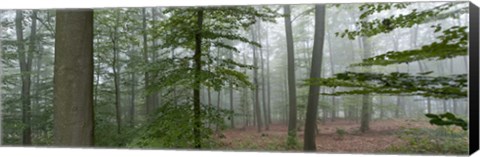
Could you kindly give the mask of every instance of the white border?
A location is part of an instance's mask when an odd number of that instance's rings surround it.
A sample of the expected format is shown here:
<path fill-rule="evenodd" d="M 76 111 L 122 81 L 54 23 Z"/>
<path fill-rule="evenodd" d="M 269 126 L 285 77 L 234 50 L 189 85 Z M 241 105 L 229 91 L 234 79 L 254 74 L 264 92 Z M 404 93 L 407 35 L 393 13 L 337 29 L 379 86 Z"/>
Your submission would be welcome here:
<path fill-rule="evenodd" d="M 436 0 L 361 0 L 357 1 L 349 0 L 260 0 L 243 0 L 239 1 L 229 0 L 0 0 L 0 9 L 42 9 L 65 8 L 99 8 L 122 7 L 138 7 L 161 6 L 193 6 L 198 5 L 202 6 L 223 5 L 249 5 L 272 4 L 302 4 L 325 3 L 352 3 L 375 2 L 413 2 L 434 1 Z M 100 156 L 129 157 L 158 156 L 202 156 L 215 157 L 234 156 L 238 157 L 249 156 L 284 157 L 290 157 L 297 156 L 301 157 L 320 156 L 400 156 L 402 155 L 373 155 L 351 154 L 341 154 L 299 153 L 290 153 L 234 152 L 208 151 L 190 151 L 168 150 L 139 150 L 117 149 L 91 149 L 57 148 L 7 147 L 0 147 L 0 152 L 1 156 L 25 156 L 40 157 L 44 156 L 49 157 L 89 157 Z M 480 0 L 471 0 L 478 6 Z M 441 1 L 461 1 L 459 0 L 438 0 Z M 479 156 L 477 151 L 473 156 Z M 0 123 L 1 125 L 1 116 Z"/>
<path fill-rule="evenodd" d="M 121 7 L 137 7 L 160 6 L 193 6 L 197 5 L 201 6 L 222 5 L 249 5 L 272 4 L 302 4 L 325 3 L 352 3 L 375 2 L 417 2 L 436 1 L 434 0 L 361 0 L 357 1 L 347 0 L 243 0 L 239 1 L 231 0 L 0 0 L 0 9 L 41 9 L 64 8 L 98 8 Z M 466 1 L 464 0 L 435 0 L 438 1 Z"/>

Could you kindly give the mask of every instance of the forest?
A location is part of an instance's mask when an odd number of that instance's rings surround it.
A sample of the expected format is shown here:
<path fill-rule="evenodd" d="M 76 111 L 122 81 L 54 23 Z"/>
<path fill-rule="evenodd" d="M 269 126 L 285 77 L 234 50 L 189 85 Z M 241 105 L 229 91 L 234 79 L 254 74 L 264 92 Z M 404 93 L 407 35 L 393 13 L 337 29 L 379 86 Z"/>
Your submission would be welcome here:
<path fill-rule="evenodd" d="M 0 10 L 0 23 L 1 129 L 0 144 L 6 146 L 124 148 L 167 149 L 189 149 L 231 151 L 265 151 L 406 154 L 468 154 L 468 58 L 469 2 L 413 2 L 408 3 L 370 3 L 290 5 L 161 7 L 36 10 Z"/>

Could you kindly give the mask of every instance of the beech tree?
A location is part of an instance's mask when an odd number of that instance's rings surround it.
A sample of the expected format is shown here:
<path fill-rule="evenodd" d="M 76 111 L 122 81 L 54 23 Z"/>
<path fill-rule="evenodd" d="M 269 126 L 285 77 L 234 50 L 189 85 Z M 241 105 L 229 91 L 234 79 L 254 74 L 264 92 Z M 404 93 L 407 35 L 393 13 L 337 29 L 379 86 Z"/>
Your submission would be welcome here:
<path fill-rule="evenodd" d="M 94 125 L 93 106 L 93 10 L 56 10 L 55 54 L 54 77 L 54 144 L 58 146 L 93 146 Z"/>

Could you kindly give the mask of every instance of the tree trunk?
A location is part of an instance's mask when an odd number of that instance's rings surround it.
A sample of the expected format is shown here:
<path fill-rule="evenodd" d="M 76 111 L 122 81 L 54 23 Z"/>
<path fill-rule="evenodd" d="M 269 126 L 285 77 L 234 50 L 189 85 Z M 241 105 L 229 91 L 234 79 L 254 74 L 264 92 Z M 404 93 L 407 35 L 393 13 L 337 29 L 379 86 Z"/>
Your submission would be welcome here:
<path fill-rule="evenodd" d="M 130 101 L 129 116 L 130 119 L 129 120 L 130 126 L 133 127 L 135 126 L 135 104 L 136 86 L 136 76 L 135 72 L 132 72 L 131 75 L 131 92 L 130 97 L 131 95 Z"/>
<path fill-rule="evenodd" d="M 261 131 L 262 123 L 260 106 L 259 101 L 259 96 L 258 89 L 259 91 L 258 78 L 258 68 L 254 68 L 256 69 L 253 69 L 254 77 L 253 76 L 254 92 L 254 101 L 255 99 L 254 106 L 255 115 L 254 118 L 256 119 L 257 131 L 258 132 L 260 133 Z M 254 46 L 252 46 L 253 52 L 253 59 L 254 67 L 258 67 L 258 63 L 256 53 L 256 47 Z M 251 34 L 252 33 L 253 42 L 254 41 L 256 41 L 256 33 L 255 33 L 252 28 Z"/>
<path fill-rule="evenodd" d="M 333 77 L 335 73 L 335 69 L 333 59 L 333 52 L 332 48 L 331 39 L 329 34 L 331 33 L 327 32 L 326 37 L 327 35 L 329 54 L 330 68 L 331 76 Z M 331 116 L 331 120 L 332 122 L 335 121 L 337 109 L 335 98 L 335 96 L 331 96 L 332 106 Z M 335 93 L 335 88 L 332 88 L 332 93 Z"/>
<path fill-rule="evenodd" d="M 291 16 L 290 6 L 288 5 L 284 5 L 285 23 L 287 51 L 287 64 L 288 78 L 289 100 L 289 115 L 288 132 L 288 136 L 289 140 L 287 140 L 287 146 L 291 147 L 296 145 L 297 136 L 296 131 L 297 110 L 296 107 L 296 86 L 295 71 L 294 50 L 293 39 L 292 35 Z"/>
<path fill-rule="evenodd" d="M 264 63 L 263 52 L 262 48 L 259 48 L 260 61 L 261 75 L 261 79 L 262 85 L 261 89 L 262 93 L 262 105 L 263 109 L 264 119 L 265 130 L 269 131 L 268 118 L 268 112 L 266 102 L 265 79 L 265 75 L 264 70 L 265 72 Z M 257 34 L 257 39 L 258 43 L 261 43 L 261 35 L 260 37 L 261 27 L 259 20 L 256 25 L 257 26 L 257 30 L 256 31 L 258 35 Z"/>
<path fill-rule="evenodd" d="M 272 123 L 271 116 L 271 92 L 270 79 L 270 75 L 269 58 L 269 45 L 268 26 L 267 24 L 266 39 L 266 60 L 267 80 L 266 85 L 267 83 L 267 111 L 267 124 L 271 124 Z"/>
<path fill-rule="evenodd" d="M 193 99 L 194 121 L 194 126 L 193 130 L 194 140 L 194 147 L 198 149 L 201 148 L 201 134 L 200 130 L 202 126 L 201 122 L 201 118 L 200 97 L 200 84 L 201 84 L 199 76 L 202 68 L 201 60 L 201 56 L 202 50 L 201 52 L 202 44 L 202 37 L 203 15 L 203 9 L 199 9 L 197 12 L 197 19 L 195 37 L 195 52 L 194 56 L 193 56 L 195 69 L 194 70 L 194 77 L 195 81 L 193 91 Z"/>
<path fill-rule="evenodd" d="M 229 92 L 230 96 L 229 101 L 230 99 L 230 110 L 231 110 L 233 114 L 230 118 L 231 128 L 235 128 L 234 119 L 234 112 L 235 114 L 234 110 L 233 105 L 234 107 L 233 102 L 233 85 L 231 82 L 229 85 Z M 232 61 L 233 59 L 233 54 L 231 51 L 229 54 L 229 57 Z"/>
<path fill-rule="evenodd" d="M 312 55 L 312 66 L 310 74 L 310 78 L 314 79 L 315 78 L 320 78 L 322 67 L 323 50 L 325 30 L 325 5 L 315 5 L 315 24 L 314 45 Z M 320 87 L 318 86 L 309 86 L 309 92 L 307 110 L 306 117 L 304 135 L 304 151 L 316 151 L 316 136 L 315 132 L 316 126 L 318 100 Z"/>
<path fill-rule="evenodd" d="M 23 32 L 23 12 L 17 9 L 15 21 L 17 41 L 17 51 L 19 55 L 19 59 L 20 69 L 22 84 L 21 92 L 22 112 L 22 122 L 25 126 L 22 131 L 22 145 L 31 145 L 31 130 L 32 132 L 31 125 L 31 100 L 30 96 L 31 82 L 31 55 L 34 50 L 33 45 L 34 47 L 34 42 L 36 34 L 36 20 L 32 20 L 32 33 L 30 39 L 29 51 L 25 52 Z"/>
<path fill-rule="evenodd" d="M 371 117 L 371 96 L 370 98 L 369 94 L 364 94 L 362 97 L 361 120 L 360 118 L 361 123 L 360 130 L 361 132 L 365 132 L 369 130 L 369 125 Z M 364 59 L 369 58 L 371 53 L 370 44 L 367 40 L 368 40 L 367 37 L 361 37 L 361 42 L 363 46 L 364 54 L 364 58 L 363 56 Z M 367 70 L 369 70 L 369 68 L 364 68 Z"/>
<path fill-rule="evenodd" d="M 149 59 L 149 55 L 147 33 L 147 19 L 146 21 L 147 16 L 146 12 L 146 8 L 142 8 L 142 20 L 143 40 L 143 55 L 144 63 L 146 64 L 150 63 Z M 147 93 L 145 100 L 146 101 L 145 104 L 146 108 L 144 109 L 146 110 L 145 113 L 148 120 L 153 112 L 154 100 L 154 95 L 150 93 Z M 144 75 L 144 79 L 145 89 L 147 89 L 150 85 L 150 74 L 147 72 L 145 72 Z"/>
<path fill-rule="evenodd" d="M 55 50 L 54 75 L 54 145 L 59 146 L 74 146 L 78 147 L 87 146 L 93 146 L 94 142 L 93 138 L 94 132 L 93 95 L 93 10 L 56 10 L 56 17 Z"/>
<path fill-rule="evenodd" d="M 118 29 L 120 16 L 120 14 L 117 9 L 115 12 L 116 20 L 114 28 L 114 33 L 112 38 L 113 50 L 113 59 L 112 66 L 114 78 L 115 96 L 115 106 L 116 116 L 117 130 L 117 134 L 121 134 L 122 125 L 121 112 L 121 105 L 120 100 L 121 102 L 120 91 L 120 81 L 119 70 L 120 72 L 118 61 L 118 57 L 119 53 L 117 49 Z"/>

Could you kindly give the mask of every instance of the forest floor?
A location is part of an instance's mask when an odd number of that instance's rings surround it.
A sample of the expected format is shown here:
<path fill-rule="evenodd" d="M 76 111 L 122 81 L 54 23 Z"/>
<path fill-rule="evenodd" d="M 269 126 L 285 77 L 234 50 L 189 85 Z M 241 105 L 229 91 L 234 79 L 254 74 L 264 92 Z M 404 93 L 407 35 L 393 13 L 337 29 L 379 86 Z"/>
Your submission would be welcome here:
<path fill-rule="evenodd" d="M 377 120 L 370 122 L 370 131 L 363 133 L 359 132 L 360 124 L 356 122 L 338 119 L 333 122 L 328 121 L 324 124 L 318 124 L 320 131 L 316 137 L 317 151 L 324 153 L 382 153 L 390 146 L 404 143 L 397 135 L 398 132 L 408 128 L 418 128 L 433 127 L 426 121 L 418 121 L 399 119 L 381 120 Z M 221 144 L 220 148 L 225 150 L 246 151 L 287 151 L 286 146 L 286 142 L 287 124 L 271 124 L 268 131 L 264 130 L 259 134 L 256 128 L 252 126 L 240 129 L 229 129 L 222 132 L 223 137 L 217 137 Z M 303 130 L 297 132 L 299 145 L 303 145 Z M 299 146 L 298 151 L 302 151 L 302 146 Z"/>

